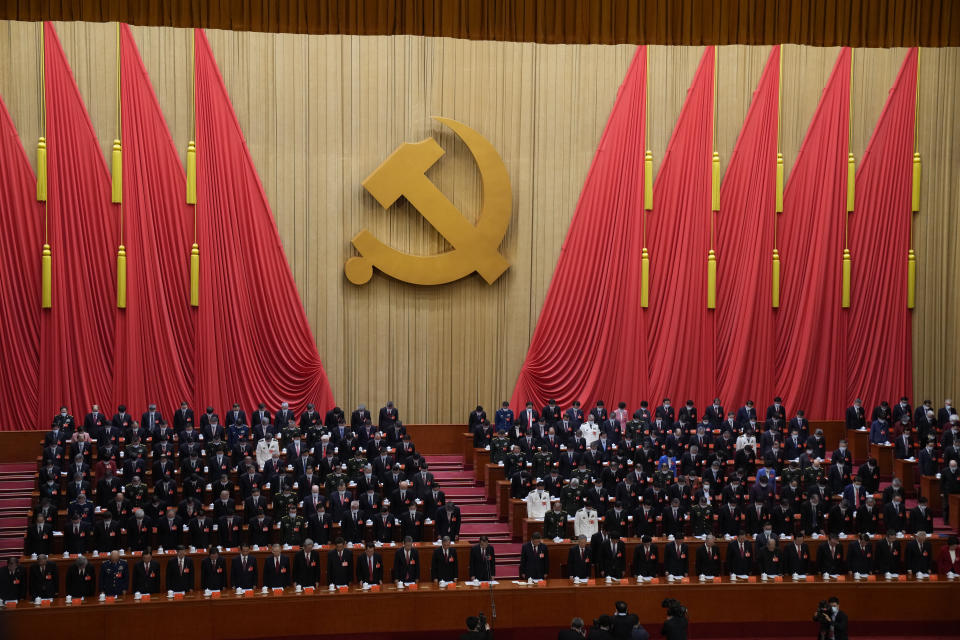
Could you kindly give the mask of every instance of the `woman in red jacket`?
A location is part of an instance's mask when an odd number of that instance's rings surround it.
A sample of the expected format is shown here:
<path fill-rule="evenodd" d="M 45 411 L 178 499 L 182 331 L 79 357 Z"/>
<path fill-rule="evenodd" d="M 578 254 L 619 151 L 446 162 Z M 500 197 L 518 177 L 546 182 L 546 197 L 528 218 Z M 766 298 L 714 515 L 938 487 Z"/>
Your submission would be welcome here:
<path fill-rule="evenodd" d="M 949 536 L 947 545 L 942 548 L 938 557 L 937 564 L 939 574 L 944 575 L 951 573 L 956 575 L 960 575 L 960 546 L 958 546 L 958 540 L 957 536 Z"/>

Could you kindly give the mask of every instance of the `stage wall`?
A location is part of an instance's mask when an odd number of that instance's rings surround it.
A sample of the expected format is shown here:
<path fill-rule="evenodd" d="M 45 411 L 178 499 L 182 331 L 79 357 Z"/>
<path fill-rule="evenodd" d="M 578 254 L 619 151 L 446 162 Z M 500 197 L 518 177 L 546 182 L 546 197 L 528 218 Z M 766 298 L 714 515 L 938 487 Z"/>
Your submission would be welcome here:
<path fill-rule="evenodd" d="M 551 45 L 412 37 L 317 36 L 209 31 L 208 36 L 268 198 L 338 405 L 398 403 L 403 419 L 410 422 L 460 422 L 476 402 L 491 408 L 512 392 L 591 159 L 635 47 L 631 46 Z M 475 221 L 481 198 L 480 182 L 469 154 L 459 140 L 429 119 L 436 114 L 467 123 L 491 141 L 503 158 L 513 186 L 513 218 L 500 250 L 512 265 L 491 287 L 476 275 L 448 285 L 420 289 L 377 274 L 369 284 L 357 288 L 344 278 L 343 263 L 354 254 L 349 239 L 363 227 L 397 249 L 430 255 L 448 248 L 441 236 L 405 201 L 386 213 L 359 183 L 400 144 L 433 135 L 447 153 L 427 174 L 468 218 Z M 960 138 L 960 49 L 922 49 L 920 56 L 919 145 L 923 160 L 922 209 L 913 226 L 918 259 L 917 306 L 913 320 L 915 393 L 939 403 L 957 387 L 960 298 L 952 290 L 960 271 L 954 248 L 960 235 L 960 151 L 954 142 Z M 115 24 L 59 23 L 55 24 L 107 158 L 116 133 Z M 193 137 L 192 30 L 133 26 L 133 32 L 180 154 Z M 39 24 L 0 21 L 0 90 L 33 164 L 40 127 Z M 784 45 L 782 147 L 788 174 L 839 49 Z M 651 46 L 649 50 L 648 141 L 657 170 L 703 48 Z M 725 168 L 770 47 L 725 46 L 719 49 L 717 148 Z M 856 49 L 853 64 L 853 153 L 860 159 L 906 49 Z M 587 291 L 570 303 L 570 313 L 588 313 L 593 303 Z"/>

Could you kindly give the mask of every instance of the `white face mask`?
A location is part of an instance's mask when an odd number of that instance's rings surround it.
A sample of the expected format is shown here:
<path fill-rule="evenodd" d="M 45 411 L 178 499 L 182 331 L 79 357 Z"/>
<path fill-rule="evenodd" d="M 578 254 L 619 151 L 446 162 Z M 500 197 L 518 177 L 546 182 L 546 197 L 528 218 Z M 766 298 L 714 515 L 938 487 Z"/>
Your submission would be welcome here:
<path fill-rule="evenodd" d="M 839 607 L 835 605 L 831 607 L 831 608 L 834 614 L 835 614 L 839 611 Z"/>

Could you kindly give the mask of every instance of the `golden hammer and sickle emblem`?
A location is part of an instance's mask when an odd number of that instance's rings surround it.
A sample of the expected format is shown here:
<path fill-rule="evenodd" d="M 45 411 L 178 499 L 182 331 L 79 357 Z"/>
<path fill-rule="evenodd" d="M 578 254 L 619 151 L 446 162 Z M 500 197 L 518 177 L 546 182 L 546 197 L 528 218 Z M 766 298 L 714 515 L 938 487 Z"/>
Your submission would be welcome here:
<path fill-rule="evenodd" d="M 445 153 L 432 136 L 416 143 L 403 143 L 362 182 L 363 186 L 385 209 L 389 209 L 401 196 L 405 197 L 450 244 L 454 249 L 438 255 L 422 256 L 398 251 L 381 242 L 364 228 L 351 241 L 361 256 L 349 258 L 344 269 L 347 278 L 356 285 L 366 284 L 373 276 L 373 267 L 396 279 L 417 285 L 434 285 L 452 282 L 477 271 L 490 285 L 509 268 L 509 263 L 499 252 L 499 246 L 509 225 L 512 206 L 512 193 L 508 174 L 501 158 L 492 145 L 476 131 L 464 124 L 448 118 L 433 118 L 450 128 L 466 144 L 474 159 L 481 177 L 483 193 L 483 202 L 476 227 L 465 219 L 454 205 L 424 173 Z"/>

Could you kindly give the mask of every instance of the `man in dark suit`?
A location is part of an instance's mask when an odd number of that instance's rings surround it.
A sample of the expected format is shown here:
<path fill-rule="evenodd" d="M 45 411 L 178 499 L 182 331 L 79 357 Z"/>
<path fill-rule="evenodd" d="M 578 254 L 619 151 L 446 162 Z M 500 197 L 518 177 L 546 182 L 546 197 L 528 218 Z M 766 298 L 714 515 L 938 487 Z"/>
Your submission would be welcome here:
<path fill-rule="evenodd" d="M 359 554 L 355 560 L 357 581 L 363 584 L 378 585 L 382 584 L 384 575 L 383 562 L 381 554 L 375 551 L 375 546 L 373 542 L 366 542 L 364 552 Z"/>
<path fill-rule="evenodd" d="M 907 573 L 916 577 L 921 578 L 928 576 L 931 572 L 932 560 L 932 554 L 931 545 L 927 538 L 925 531 L 921 530 L 917 532 L 914 540 L 906 543 L 904 563 Z"/>
<path fill-rule="evenodd" d="M 59 583 L 57 566 L 52 562 L 48 561 L 47 554 L 39 554 L 37 562 L 31 567 L 29 572 L 30 578 L 30 593 L 32 598 L 36 598 L 49 599 L 57 596 Z"/>
<path fill-rule="evenodd" d="M 489 539 L 485 534 L 479 537 L 479 542 L 471 547 L 469 570 L 470 580 L 490 581 L 494 579 L 496 574 L 496 560 L 494 548 L 489 543 Z"/>
<path fill-rule="evenodd" d="M 688 546 L 679 539 L 672 542 L 668 542 L 665 546 L 664 555 L 664 568 L 665 572 L 668 577 L 679 578 L 686 577 L 689 572 Z"/>
<path fill-rule="evenodd" d="M 413 540 L 411 536 L 406 536 L 403 541 L 403 548 L 397 551 L 394 558 L 394 563 L 392 571 L 392 576 L 395 582 L 409 583 L 419 582 L 420 576 L 420 564 L 418 551 L 413 546 Z"/>
<path fill-rule="evenodd" d="M 27 529 L 24 550 L 24 555 L 39 554 L 49 554 L 52 547 L 53 529 L 51 525 L 47 523 L 43 514 L 38 514 L 35 519 L 35 523 Z"/>
<path fill-rule="evenodd" d="M 350 584 L 354 576 L 353 561 L 353 553 L 345 548 L 345 541 L 343 537 L 338 537 L 335 542 L 335 549 L 329 552 L 327 558 L 327 581 L 329 585 L 338 587 Z"/>
<path fill-rule="evenodd" d="M 947 398 L 944 402 L 944 406 L 938 410 L 937 417 L 938 426 L 942 427 L 950 422 L 951 416 L 957 414 L 957 410 L 952 404 L 952 400 Z"/>
<path fill-rule="evenodd" d="M 146 429 L 151 432 L 163 422 L 162 414 L 157 409 L 156 404 L 151 403 L 148 407 L 147 411 L 143 413 L 140 424 Z"/>
<path fill-rule="evenodd" d="M 281 547 L 279 543 L 274 543 L 271 548 L 271 556 L 265 560 L 263 570 L 263 586 L 269 589 L 281 589 L 290 586 L 291 582 L 291 577 L 290 562 L 288 557 L 281 555 Z"/>
<path fill-rule="evenodd" d="M 133 564 L 132 573 L 132 581 L 131 590 L 135 593 L 157 594 L 161 592 L 160 571 L 160 564 L 154 559 L 150 550 L 146 549 L 143 553 L 142 557 Z"/>
<path fill-rule="evenodd" d="M 208 556 L 201 562 L 201 588 L 205 590 L 220 591 L 227 587 L 227 572 L 225 559 L 219 554 L 219 550 L 215 547 L 209 547 Z"/>
<path fill-rule="evenodd" d="M 854 399 L 853 405 L 846 409 L 845 418 L 845 424 L 847 429 L 862 429 L 866 427 L 866 423 L 865 412 L 863 408 L 861 398 Z"/>
<path fill-rule="evenodd" d="M 182 539 L 183 519 L 178 515 L 175 507 L 170 506 L 166 510 L 166 516 L 156 523 L 158 547 L 168 550 L 176 548 L 180 545 Z"/>
<path fill-rule="evenodd" d="M 624 640 L 637 639 L 645 637 L 641 634 L 646 633 L 646 638 L 649 639 L 649 635 L 646 630 L 639 626 L 639 619 L 637 615 L 628 612 L 628 604 L 624 601 L 617 601 L 615 604 L 615 612 L 611 618 L 610 635 L 616 640 Z M 635 626 L 637 631 L 642 633 L 635 633 Z"/>
<path fill-rule="evenodd" d="M 97 595 L 96 582 L 96 577 L 93 568 L 90 566 L 86 557 L 79 555 L 75 563 L 67 570 L 65 582 L 66 593 L 64 594 L 76 598 L 89 598 Z M 0 578 L 2 578 L 4 571 L 0 570 Z M 6 596 L 0 594 L 0 597 L 5 598 Z"/>
<path fill-rule="evenodd" d="M 568 553 L 567 564 L 567 570 L 569 578 L 576 578 L 582 580 L 589 580 L 593 571 L 593 560 L 592 549 L 588 544 L 587 537 L 581 534 L 577 540 L 577 545 L 571 547 Z"/>
<path fill-rule="evenodd" d="M 192 558 L 186 555 L 186 548 L 182 545 L 176 546 L 176 556 L 168 560 L 166 568 L 166 590 L 177 592 L 189 592 L 193 590 L 194 586 L 194 568 Z"/>
<path fill-rule="evenodd" d="M 648 534 L 644 534 L 640 543 L 635 549 L 632 565 L 632 574 L 640 578 L 649 579 L 659 574 L 659 570 L 658 550 L 652 543 L 652 537 Z"/>
<path fill-rule="evenodd" d="M 294 556 L 292 580 L 294 584 L 303 587 L 312 587 L 319 588 L 321 577 L 321 569 L 319 552 L 313 549 L 313 542 L 309 537 L 304 541 L 302 549 Z"/>
<path fill-rule="evenodd" d="M 817 555 L 817 564 L 818 572 L 832 576 L 839 575 L 846 572 L 844 560 L 843 548 L 839 543 L 839 536 L 835 533 L 830 533 L 827 540 L 821 543 L 818 548 Z"/>
<path fill-rule="evenodd" d="M 399 423 L 399 415 L 393 401 L 388 401 L 386 405 L 379 410 L 378 425 L 382 431 L 385 431 L 394 425 Z"/>
<path fill-rule="evenodd" d="M 608 542 L 600 547 L 600 558 L 596 565 L 597 566 L 598 578 L 609 578 L 618 580 L 624 577 L 626 573 L 626 548 L 624 542 L 620 539 L 620 535 L 618 531 L 614 530 L 610 534 Z"/>
<path fill-rule="evenodd" d="M 839 607 L 839 601 L 837 597 L 831 597 L 828 602 L 830 609 L 830 614 L 832 619 L 826 632 L 830 635 L 824 636 L 833 640 L 848 640 L 848 620 L 847 616 Z"/>
<path fill-rule="evenodd" d="M 441 546 L 433 551 L 431 570 L 431 578 L 434 583 L 445 582 L 455 582 L 459 577 L 458 561 L 456 552 L 450 545 L 451 541 L 448 536 L 444 536 L 441 541 Z"/>
<path fill-rule="evenodd" d="M 737 539 L 728 544 L 726 559 L 727 572 L 738 577 L 747 576 L 751 574 L 754 566 L 754 557 L 752 543 L 747 540 L 746 532 L 741 529 L 738 533 Z"/>
<path fill-rule="evenodd" d="M 367 421 L 372 419 L 370 411 L 366 408 L 365 404 L 362 403 L 358 405 L 357 409 L 352 412 L 350 420 L 350 426 L 355 430 L 356 430 L 363 426 Z"/>
<path fill-rule="evenodd" d="M 802 538 L 796 536 L 793 541 L 785 546 L 783 550 L 783 569 L 785 574 L 804 576 L 808 573 L 810 557 L 809 549 L 806 543 L 802 542 Z"/>
<path fill-rule="evenodd" d="M 256 560 L 250 553 L 251 549 L 249 544 L 245 542 L 240 544 L 240 553 L 232 559 L 230 578 L 230 583 L 233 588 L 254 589 L 257 585 L 257 564 Z"/>
<path fill-rule="evenodd" d="M 570 627 L 559 631 L 557 637 L 558 640 L 583 640 L 587 634 L 587 629 L 583 619 L 576 617 L 572 619 Z M 609 639 L 610 635 L 605 633 L 604 637 Z"/>
<path fill-rule="evenodd" d="M 521 552 L 519 575 L 520 579 L 531 579 L 536 580 L 547 579 L 549 572 L 549 559 L 547 547 L 541 542 L 541 534 L 538 532 L 534 532 L 529 542 L 523 545 Z"/>
<path fill-rule="evenodd" d="M 697 550 L 696 559 L 696 573 L 701 576 L 715 577 L 721 575 L 722 570 L 719 550 L 715 543 L 715 537 L 711 534 L 707 534 L 705 544 Z"/>

